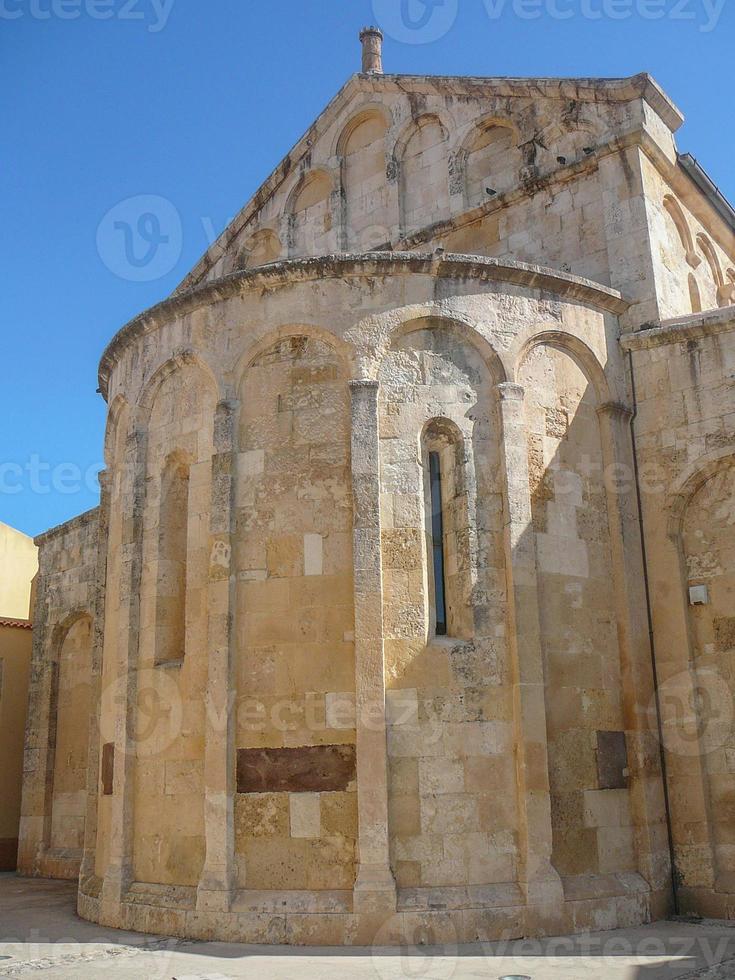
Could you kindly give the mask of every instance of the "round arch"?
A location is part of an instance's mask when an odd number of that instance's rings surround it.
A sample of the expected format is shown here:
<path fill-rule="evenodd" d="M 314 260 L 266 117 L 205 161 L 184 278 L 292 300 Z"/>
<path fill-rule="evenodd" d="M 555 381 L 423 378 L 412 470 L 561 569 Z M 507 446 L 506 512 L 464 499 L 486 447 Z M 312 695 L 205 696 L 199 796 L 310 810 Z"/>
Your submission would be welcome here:
<path fill-rule="evenodd" d="M 384 124 L 386 136 L 389 130 L 391 122 L 388 112 L 383 104 L 376 102 L 369 102 L 363 106 L 349 118 L 334 141 L 331 156 L 344 157 L 347 145 L 352 135 L 359 126 L 372 118 L 379 117 Z"/>
<path fill-rule="evenodd" d="M 668 534 L 671 539 L 676 541 L 680 540 L 683 528 L 683 523 L 687 509 L 692 499 L 713 477 L 735 466 L 735 449 L 726 449 L 708 453 L 701 457 L 681 475 L 672 488 L 668 506 Z"/>
<path fill-rule="evenodd" d="M 221 395 L 220 386 L 214 371 L 203 354 L 193 349 L 189 348 L 176 353 L 157 368 L 149 378 L 143 387 L 136 406 L 139 417 L 148 418 L 159 389 L 165 380 L 177 372 L 188 366 L 197 367 L 210 385 L 219 401 Z"/>
<path fill-rule="evenodd" d="M 94 621 L 92 613 L 87 609 L 78 607 L 71 611 L 60 621 L 53 628 L 51 647 L 52 651 L 52 659 L 58 663 L 63 646 L 70 632 L 75 625 L 81 621 L 86 620 L 92 625 Z"/>
<path fill-rule="evenodd" d="M 389 346 L 393 346 L 400 339 L 420 330 L 437 326 L 445 327 L 454 332 L 477 351 L 496 385 L 509 380 L 506 367 L 500 355 L 489 341 L 479 333 L 475 324 L 454 314 L 449 314 L 434 309 L 419 313 L 412 311 L 411 315 L 402 320 L 390 333 Z M 378 365 L 379 371 L 384 355 L 380 359 Z"/>
<path fill-rule="evenodd" d="M 330 190 L 330 194 L 334 192 L 337 186 L 337 175 L 326 167 L 318 166 L 301 174 L 296 180 L 287 196 L 284 210 L 286 215 L 291 215 L 295 214 L 295 207 L 301 193 L 312 184 L 322 178 L 326 179 L 329 185 Z"/>
<path fill-rule="evenodd" d="M 275 229 L 266 226 L 256 230 L 249 236 L 238 250 L 235 262 L 235 271 L 243 271 L 271 261 L 277 261 L 282 253 L 282 245 L 279 234 Z M 269 256 L 264 263 L 258 263 L 253 266 L 249 265 L 251 255 L 257 250 L 261 245 L 264 255 Z"/>
<path fill-rule="evenodd" d="M 127 412 L 129 416 L 130 406 L 126 398 L 119 392 L 114 398 L 108 409 L 104 439 L 104 448 L 103 452 L 106 468 L 111 469 L 115 462 L 113 457 L 115 445 L 119 435 L 119 425 Z"/>
<path fill-rule="evenodd" d="M 258 338 L 245 349 L 238 358 L 233 371 L 235 390 L 239 392 L 248 369 L 253 366 L 254 362 L 276 344 L 283 340 L 302 336 L 323 342 L 333 348 L 341 363 L 345 377 L 349 377 L 352 347 L 327 329 L 317 325 L 301 323 L 290 323 L 270 330 Z"/>
<path fill-rule="evenodd" d="M 548 346 L 568 354 L 578 365 L 595 389 L 597 400 L 600 405 L 616 400 L 602 366 L 594 352 L 584 341 L 572 334 L 557 330 L 545 330 L 527 339 L 522 346 L 517 356 L 513 373 L 513 379 L 517 384 L 521 369 L 530 353 L 539 346 Z"/>
<path fill-rule="evenodd" d="M 411 138 L 425 126 L 431 123 L 438 123 L 447 141 L 453 128 L 452 121 L 448 114 L 441 110 L 432 109 L 432 110 L 412 119 L 403 127 L 394 144 L 391 154 L 392 159 L 399 165 L 403 159 L 406 149 Z"/>

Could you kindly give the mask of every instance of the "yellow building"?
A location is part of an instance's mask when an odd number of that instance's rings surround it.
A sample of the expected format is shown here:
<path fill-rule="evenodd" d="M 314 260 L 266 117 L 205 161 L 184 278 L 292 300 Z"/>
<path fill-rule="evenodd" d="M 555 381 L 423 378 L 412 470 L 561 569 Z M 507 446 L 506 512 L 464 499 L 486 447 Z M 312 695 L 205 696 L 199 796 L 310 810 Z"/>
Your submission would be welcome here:
<path fill-rule="evenodd" d="M 0 745 L 2 749 L 2 764 L 0 768 L 0 871 L 14 870 L 16 866 L 20 812 L 24 738 L 32 644 L 31 622 L 29 616 L 33 580 L 38 567 L 37 550 L 31 538 L 0 522 Z"/>

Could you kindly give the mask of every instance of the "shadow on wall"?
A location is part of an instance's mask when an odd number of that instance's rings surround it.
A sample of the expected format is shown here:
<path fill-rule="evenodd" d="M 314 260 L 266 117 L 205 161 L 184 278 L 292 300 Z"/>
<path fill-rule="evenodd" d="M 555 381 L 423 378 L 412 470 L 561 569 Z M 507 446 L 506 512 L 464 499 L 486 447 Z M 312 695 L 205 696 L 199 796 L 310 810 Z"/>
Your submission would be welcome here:
<path fill-rule="evenodd" d="M 615 593 L 615 578 L 598 394 L 577 359 L 568 351 L 543 344 L 532 349 L 521 366 L 519 381 L 525 390 L 524 409 L 527 436 L 532 525 L 525 534 L 534 537 L 532 550 L 521 540 L 520 549 L 536 554 L 539 626 L 544 678 L 553 841 L 552 864 L 563 878 L 584 875 L 608 875 L 638 871 L 629 785 L 625 713 L 626 692 L 623 687 Z"/>

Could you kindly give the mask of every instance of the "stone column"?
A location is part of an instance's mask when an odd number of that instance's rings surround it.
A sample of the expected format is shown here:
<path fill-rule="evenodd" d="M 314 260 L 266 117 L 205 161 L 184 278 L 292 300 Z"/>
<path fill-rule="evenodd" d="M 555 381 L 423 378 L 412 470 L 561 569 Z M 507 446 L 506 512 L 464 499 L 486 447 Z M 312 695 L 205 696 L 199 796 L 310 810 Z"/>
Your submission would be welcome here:
<path fill-rule="evenodd" d="M 210 521 L 210 547 L 208 593 L 208 676 L 206 696 L 204 776 L 206 859 L 198 888 L 197 906 L 199 910 L 227 913 L 230 909 L 235 879 L 234 864 L 235 739 L 234 735 L 235 699 L 233 624 L 235 605 L 235 582 L 232 564 L 232 547 L 234 480 L 235 403 L 222 402 L 218 405 L 215 421 Z"/>
<path fill-rule="evenodd" d="M 350 381 L 352 411 L 351 459 L 353 494 L 353 521 L 357 764 L 358 808 L 358 870 L 354 893 L 354 911 L 359 912 L 393 912 L 396 907 L 396 889 L 389 858 L 387 770 L 387 743 L 385 697 L 379 459 L 378 408 L 378 382 L 370 380 Z"/>
<path fill-rule="evenodd" d="M 517 384 L 503 383 L 498 386 L 501 416 L 505 514 L 504 519 L 504 537 L 508 603 L 509 649 L 513 663 L 516 759 L 520 828 L 520 882 L 529 905 L 556 906 L 560 912 L 564 899 L 560 878 L 551 863 L 552 834 L 544 675 L 537 587 L 536 552 L 531 513 L 526 429 L 523 409 L 524 389 Z"/>
<path fill-rule="evenodd" d="M 116 679 L 113 684 L 114 698 L 106 697 L 103 709 L 113 713 L 113 718 L 105 720 L 106 732 L 114 733 L 114 773 L 111 809 L 109 861 L 102 888 L 100 910 L 102 925 L 119 925 L 119 906 L 133 879 L 134 811 L 136 753 L 136 721 L 140 624 L 140 596 L 143 560 L 143 532 L 146 491 L 147 438 L 144 420 L 133 429 L 125 455 L 130 496 L 122 495 L 118 505 L 127 509 L 127 518 L 123 523 L 121 546 L 122 566 L 121 570 L 120 635 L 127 639 L 118 649 L 118 637 L 112 637 L 111 649 L 116 651 Z"/>
<path fill-rule="evenodd" d="M 621 668 L 624 719 L 628 756 L 630 800 L 634 824 L 639 871 L 654 892 L 662 893 L 670 889 L 671 880 L 659 745 L 651 710 L 654 705 L 655 694 L 648 621 L 644 587 L 644 569 L 637 500 L 635 490 L 633 453 L 630 427 L 633 413 L 623 404 L 605 403 L 598 408 L 605 474 L 605 482 L 612 557 L 615 601 Z M 660 918 L 671 910 L 665 907 L 656 910 Z"/>

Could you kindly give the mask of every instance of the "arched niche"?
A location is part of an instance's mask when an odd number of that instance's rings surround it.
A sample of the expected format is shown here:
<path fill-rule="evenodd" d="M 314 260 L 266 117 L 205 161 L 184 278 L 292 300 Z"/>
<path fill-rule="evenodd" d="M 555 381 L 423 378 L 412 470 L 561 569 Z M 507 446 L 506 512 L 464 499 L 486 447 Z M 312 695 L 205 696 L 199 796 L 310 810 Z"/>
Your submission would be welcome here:
<path fill-rule="evenodd" d="M 208 368 L 191 352 L 185 352 L 160 367 L 147 386 L 138 407 L 145 423 L 141 443 L 145 476 L 140 591 L 140 633 L 136 661 L 137 698 L 131 733 L 136 758 L 133 775 L 133 872 L 136 881 L 158 885 L 197 886 L 204 862 L 204 696 L 207 678 L 208 618 L 207 584 L 209 576 L 211 488 L 214 417 L 219 394 Z M 169 655 L 171 645 L 162 643 L 163 634 L 175 636 L 178 656 Z"/>
<path fill-rule="evenodd" d="M 469 884 L 506 884 L 513 890 L 517 874 L 516 828 L 516 783 L 511 745 L 512 685 L 506 634 L 505 561 L 502 541 L 503 505 L 495 365 L 485 342 L 466 325 L 434 315 L 405 323 L 395 331 L 379 369 L 380 498 L 381 502 L 384 646 L 389 710 L 389 833 L 391 860 L 398 887 L 425 899 L 435 887 L 466 889 Z M 441 544 L 450 610 L 443 630 L 438 630 L 432 553 L 433 545 L 429 452 L 440 455 L 441 487 L 438 494 L 444 522 Z M 456 818 L 456 793 L 462 793 L 462 817 Z M 477 724 L 482 703 L 484 727 Z"/>
<path fill-rule="evenodd" d="M 278 260 L 281 256 L 282 246 L 278 235 L 270 229 L 261 229 L 249 237 L 240 251 L 237 260 L 237 268 L 243 270 L 255 268 Z"/>
<path fill-rule="evenodd" d="M 509 190 L 517 184 L 522 161 L 515 127 L 500 120 L 491 119 L 484 122 L 472 130 L 463 147 L 463 162 L 465 173 L 465 194 L 467 207 L 476 207 Z"/>
<path fill-rule="evenodd" d="M 79 613 L 70 618 L 58 629 L 55 642 L 57 661 L 52 710 L 55 714 L 52 732 L 54 751 L 48 847 L 55 852 L 67 852 L 68 856 L 81 858 L 84 845 L 85 824 L 87 804 L 87 768 L 90 728 L 91 694 L 92 620 L 88 613 Z"/>
<path fill-rule="evenodd" d="M 685 756 L 695 753 L 701 758 L 705 773 L 716 868 L 723 890 L 731 890 L 735 874 L 735 858 L 731 848 L 733 794 L 731 761 L 735 748 L 733 729 L 735 694 L 733 659 L 735 655 L 735 610 L 732 603 L 735 590 L 735 457 L 729 454 L 715 459 L 691 478 L 675 503 L 673 522 L 680 542 L 685 578 L 683 593 L 687 603 L 694 693 L 679 709 L 684 714 L 676 719 L 677 727 L 668 748 Z M 677 691 L 676 678 L 671 683 L 674 695 Z"/>
<path fill-rule="evenodd" d="M 367 109 L 350 121 L 344 129 L 338 145 L 338 152 L 342 162 L 342 179 L 344 198 L 345 243 L 348 251 L 363 252 L 390 240 L 391 216 L 389 212 L 390 200 L 389 189 L 386 177 L 386 155 L 385 140 L 388 124 L 383 112 L 377 109 Z"/>
<path fill-rule="evenodd" d="M 436 115 L 426 114 L 415 121 L 399 142 L 396 149 L 400 172 L 401 229 L 405 235 L 422 228 L 447 219 L 450 212 L 448 159 L 448 136 L 445 127 Z"/>
<path fill-rule="evenodd" d="M 637 869 L 629 793 L 621 766 L 616 783 L 607 783 L 599 766 L 608 738 L 614 737 L 622 747 L 627 743 L 615 597 L 611 585 L 615 580 L 605 469 L 606 464 L 599 418 L 600 392 L 605 390 L 603 369 L 582 344 L 553 334 L 545 338 L 534 338 L 526 345 L 516 376 L 523 389 L 532 520 L 525 532 L 536 553 L 540 633 L 544 670 L 553 839 L 552 863 L 562 877 L 631 872 Z M 604 813 L 613 805 L 622 816 L 618 827 L 611 828 Z"/>
<path fill-rule="evenodd" d="M 238 782 L 235 810 L 235 846 L 239 887 L 264 890 L 353 889 L 355 877 L 357 818 L 354 785 L 311 794 L 296 771 L 283 778 L 268 761 L 277 750 L 292 746 L 303 763 L 318 769 L 321 757 L 353 754 L 356 737 L 353 701 L 355 688 L 350 395 L 345 361 L 325 330 L 293 324 L 260 341 L 240 376 L 235 496 L 236 528 L 233 553 L 237 631 L 234 680 L 238 702 L 235 743 L 241 773 L 248 769 L 248 760 L 262 751 L 265 757 L 258 791 L 243 778 Z"/>
<path fill-rule="evenodd" d="M 290 253 L 292 257 L 298 257 L 325 254 L 329 252 L 328 244 L 331 240 L 333 221 L 331 210 L 331 196 L 333 189 L 332 177 L 325 170 L 313 170 L 304 175 L 294 189 L 289 199 L 287 210 L 291 226 L 291 244 Z"/>

